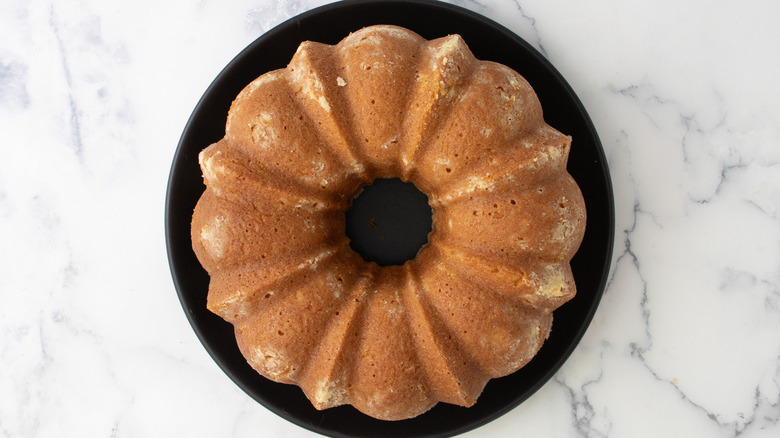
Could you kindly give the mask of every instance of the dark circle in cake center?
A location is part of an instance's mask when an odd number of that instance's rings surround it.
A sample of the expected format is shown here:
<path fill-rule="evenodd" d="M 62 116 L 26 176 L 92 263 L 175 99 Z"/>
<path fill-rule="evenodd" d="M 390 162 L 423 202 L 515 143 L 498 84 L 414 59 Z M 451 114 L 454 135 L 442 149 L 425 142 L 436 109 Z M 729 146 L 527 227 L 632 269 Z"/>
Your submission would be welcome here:
<path fill-rule="evenodd" d="M 350 246 L 367 261 L 372 261 L 382 266 L 401 265 L 406 261 L 414 258 L 422 247 L 428 242 L 428 236 L 432 229 L 432 212 L 427 196 L 416 188 L 412 183 L 394 179 L 378 179 L 363 189 L 353 201 L 351 207 L 346 213 L 346 233 L 350 241 Z"/>

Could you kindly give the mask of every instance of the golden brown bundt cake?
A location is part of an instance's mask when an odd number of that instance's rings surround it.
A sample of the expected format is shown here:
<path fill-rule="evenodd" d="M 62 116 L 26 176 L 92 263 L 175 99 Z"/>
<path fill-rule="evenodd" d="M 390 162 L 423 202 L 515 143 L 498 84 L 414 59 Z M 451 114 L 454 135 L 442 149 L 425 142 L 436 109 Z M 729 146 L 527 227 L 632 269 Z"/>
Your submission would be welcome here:
<path fill-rule="evenodd" d="M 202 151 L 199 158 L 207 188 L 194 211 L 191 230 L 194 252 L 210 276 L 208 308 L 234 325 L 239 347 L 252 368 L 274 381 L 299 385 L 318 410 L 349 403 L 370 416 L 388 420 L 414 418 L 440 401 L 466 406 L 474 404 L 488 379 L 513 373 L 532 359 L 550 332 L 553 311 L 576 294 L 569 263 L 580 244 L 585 228 L 585 206 L 579 189 L 566 170 L 571 139 L 545 124 L 535 92 L 519 74 L 501 64 L 476 60 L 458 35 L 428 41 L 408 30 L 393 26 L 372 26 L 353 33 L 335 46 L 304 41 L 287 68 L 266 73 L 249 84 L 232 103 L 223 139 Z M 432 233 L 417 257 L 400 266 L 381 266 L 364 260 L 350 248 L 345 232 L 345 213 L 359 188 L 375 179 L 395 177 L 414 183 L 428 197 L 434 213 Z"/>

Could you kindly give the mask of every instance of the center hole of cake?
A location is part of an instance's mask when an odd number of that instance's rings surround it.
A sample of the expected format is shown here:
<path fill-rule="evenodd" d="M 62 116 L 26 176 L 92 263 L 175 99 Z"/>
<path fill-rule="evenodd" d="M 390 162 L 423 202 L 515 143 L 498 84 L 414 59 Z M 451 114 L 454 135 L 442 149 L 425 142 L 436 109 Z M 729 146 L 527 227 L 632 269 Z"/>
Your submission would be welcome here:
<path fill-rule="evenodd" d="M 428 242 L 428 236 L 432 229 L 432 212 L 427 196 L 416 188 L 414 184 L 394 178 L 392 179 L 378 179 L 363 189 L 353 201 L 351 207 L 346 213 L 346 233 L 350 241 L 350 246 L 367 261 L 372 261 L 382 266 L 401 265 L 408 260 L 415 258 L 420 249 Z"/>

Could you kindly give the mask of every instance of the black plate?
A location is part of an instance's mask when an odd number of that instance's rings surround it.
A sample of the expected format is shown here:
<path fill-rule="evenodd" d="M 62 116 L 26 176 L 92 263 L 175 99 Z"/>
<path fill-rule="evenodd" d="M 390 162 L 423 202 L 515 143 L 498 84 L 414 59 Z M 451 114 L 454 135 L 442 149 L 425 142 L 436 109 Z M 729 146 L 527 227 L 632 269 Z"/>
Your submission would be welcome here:
<path fill-rule="evenodd" d="M 439 437 L 459 434 L 484 424 L 507 412 L 529 397 L 557 371 L 578 343 L 592 318 L 604 289 L 609 269 L 614 233 L 614 216 L 611 184 L 604 154 L 594 128 L 580 101 L 560 74 L 531 46 L 507 29 L 473 12 L 447 4 L 424 1 L 348 1 L 325 6 L 297 16 L 266 33 L 241 52 L 217 77 L 200 100 L 184 130 L 174 158 L 168 184 L 165 221 L 168 256 L 176 289 L 190 323 L 208 352 L 230 378 L 248 394 L 270 410 L 296 424 L 321 434 L 338 437 L 371 436 Z M 576 297 L 556 311 L 551 336 L 538 354 L 528 365 L 512 375 L 491 381 L 475 405 L 468 409 L 440 403 L 430 411 L 416 418 L 397 422 L 385 422 L 373 419 L 348 406 L 319 411 L 314 409 L 297 386 L 274 383 L 260 376 L 249 367 L 237 348 L 232 326 L 206 309 L 208 278 L 191 249 L 190 224 L 193 209 L 204 188 L 197 160 L 198 152 L 224 135 L 225 120 L 231 102 L 243 87 L 264 72 L 286 66 L 301 41 L 310 40 L 334 44 L 353 31 L 372 24 L 394 24 L 408 28 L 429 39 L 456 33 L 461 34 L 477 58 L 503 63 L 515 69 L 531 83 L 540 98 L 547 123 L 574 138 L 568 168 L 581 187 L 587 208 L 588 218 L 585 238 L 572 266 L 578 289 Z"/>

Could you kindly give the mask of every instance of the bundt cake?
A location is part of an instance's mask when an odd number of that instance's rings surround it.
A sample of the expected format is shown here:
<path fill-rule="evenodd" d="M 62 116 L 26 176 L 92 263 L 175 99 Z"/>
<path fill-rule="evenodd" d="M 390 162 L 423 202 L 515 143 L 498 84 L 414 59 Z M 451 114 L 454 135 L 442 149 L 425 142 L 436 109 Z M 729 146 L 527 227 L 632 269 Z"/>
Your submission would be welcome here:
<path fill-rule="evenodd" d="M 194 252 L 210 276 L 207 308 L 234 325 L 238 345 L 249 364 L 267 379 L 298 385 L 318 410 L 349 403 L 366 414 L 386 421 L 418 416 L 440 401 L 465 406 L 473 405 L 489 379 L 513 373 L 532 359 L 551 331 L 552 311 L 573 297 L 576 290 L 569 264 L 583 237 L 586 211 L 579 188 L 566 170 L 571 139 L 545 124 L 537 96 L 524 78 L 503 64 L 477 60 L 457 34 L 429 41 L 405 28 L 375 25 L 353 33 L 335 46 L 304 41 L 286 68 L 263 74 L 240 92 L 229 111 L 224 139 L 204 149 L 198 157 L 207 188 L 194 209 L 191 231 Z M 396 178 L 414 183 L 427 196 L 433 211 L 433 230 L 417 257 L 399 266 L 382 266 L 366 261 L 351 249 L 345 231 L 345 213 L 360 188 L 378 178 Z"/>

